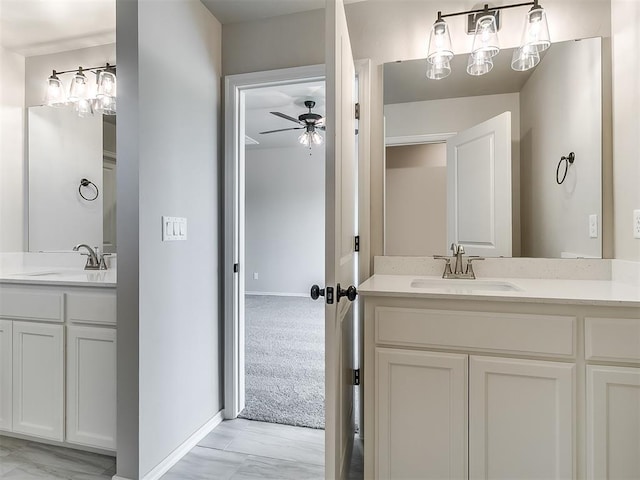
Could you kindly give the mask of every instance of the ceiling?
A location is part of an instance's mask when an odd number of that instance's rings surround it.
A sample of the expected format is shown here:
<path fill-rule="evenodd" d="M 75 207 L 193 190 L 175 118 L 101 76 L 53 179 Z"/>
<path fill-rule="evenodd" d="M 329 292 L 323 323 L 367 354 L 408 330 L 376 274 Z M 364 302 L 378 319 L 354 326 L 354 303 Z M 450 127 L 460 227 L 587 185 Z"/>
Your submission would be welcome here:
<path fill-rule="evenodd" d="M 536 68 L 523 72 L 514 71 L 511 67 L 511 61 L 514 49 L 504 49 L 493 59 L 494 67 L 489 73 L 478 77 L 467 74 L 466 70 L 469 54 L 456 55 L 451 62 L 451 74 L 443 80 L 430 80 L 426 78 L 426 59 L 422 59 L 384 64 L 384 104 L 390 104 L 485 95 L 519 92 Z M 544 58 L 546 51 L 540 55 Z"/>
<path fill-rule="evenodd" d="M 266 134 L 260 134 L 259 132 L 283 128 L 289 128 L 299 126 L 292 122 L 269 113 L 274 110 L 296 118 L 303 113 L 307 113 L 308 109 L 304 105 L 304 100 L 312 100 L 316 102 L 313 112 L 325 116 L 325 83 L 321 81 L 261 88 L 249 90 L 246 94 L 245 99 L 246 114 L 245 135 L 257 141 L 258 145 L 246 145 L 250 148 L 301 147 L 297 139 L 303 130 L 296 130 Z M 324 137 L 324 132 L 319 133 Z"/>
<path fill-rule="evenodd" d="M 327 0 L 201 0 L 203 4 L 207 7 L 222 24 L 235 23 L 243 22 L 319 9 L 324 9 Z M 361 2 L 366 0 L 344 0 L 345 4 Z"/>

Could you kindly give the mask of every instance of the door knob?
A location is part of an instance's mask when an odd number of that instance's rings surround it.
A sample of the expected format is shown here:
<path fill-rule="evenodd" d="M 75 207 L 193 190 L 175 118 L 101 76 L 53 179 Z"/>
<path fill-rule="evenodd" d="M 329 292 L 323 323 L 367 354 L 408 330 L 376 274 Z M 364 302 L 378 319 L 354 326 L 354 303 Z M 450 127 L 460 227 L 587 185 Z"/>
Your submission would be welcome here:
<path fill-rule="evenodd" d="M 340 287 L 340 283 L 337 286 L 337 301 L 339 302 L 341 297 L 347 297 L 348 300 L 353 302 L 356 299 L 357 295 L 357 290 L 355 286 L 350 286 L 345 290 Z"/>
<path fill-rule="evenodd" d="M 325 289 L 320 289 L 318 285 L 313 285 L 311 288 L 310 293 L 311 297 L 313 300 L 317 300 L 320 296 L 324 297 L 325 293 Z"/>

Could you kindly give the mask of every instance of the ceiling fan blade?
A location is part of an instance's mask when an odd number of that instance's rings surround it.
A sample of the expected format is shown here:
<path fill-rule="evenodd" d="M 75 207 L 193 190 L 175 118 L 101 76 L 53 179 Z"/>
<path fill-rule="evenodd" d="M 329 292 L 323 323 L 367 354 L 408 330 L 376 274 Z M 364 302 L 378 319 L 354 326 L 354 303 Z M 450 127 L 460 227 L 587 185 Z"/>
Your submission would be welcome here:
<path fill-rule="evenodd" d="M 274 115 L 294 122 L 298 124 L 303 124 L 299 120 L 283 113 L 279 112 L 269 112 Z"/>
<path fill-rule="evenodd" d="M 273 130 L 261 132 L 258 133 L 260 134 L 266 134 L 279 132 L 286 131 L 303 129 L 306 127 L 292 127 L 294 128 L 289 128 Z"/>

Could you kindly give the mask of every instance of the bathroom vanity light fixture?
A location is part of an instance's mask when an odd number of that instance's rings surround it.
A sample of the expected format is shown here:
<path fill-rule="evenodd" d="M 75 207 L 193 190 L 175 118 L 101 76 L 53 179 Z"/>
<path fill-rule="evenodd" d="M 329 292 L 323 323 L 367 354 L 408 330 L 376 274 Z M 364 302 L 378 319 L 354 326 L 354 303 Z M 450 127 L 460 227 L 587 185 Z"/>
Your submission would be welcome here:
<path fill-rule="evenodd" d="M 53 70 L 52 74 L 47 81 L 44 103 L 49 106 L 60 107 L 71 106 L 82 117 L 92 115 L 96 112 L 106 115 L 116 115 L 116 66 L 107 63 L 103 66 L 86 68 L 81 66 L 76 70 L 59 71 Z M 64 86 L 58 75 L 73 74 L 69 87 L 69 95 L 65 95 Z M 96 82 L 92 82 L 86 75 L 87 72 L 95 73 Z"/>
<path fill-rule="evenodd" d="M 536 66 L 540 60 L 540 52 L 546 49 L 551 45 L 546 14 L 545 10 L 539 5 L 538 0 L 530 2 L 491 7 L 487 4 L 481 9 L 445 14 L 438 12 L 438 17 L 431 30 L 427 58 L 427 78 L 437 80 L 447 77 L 451 71 L 450 62 L 454 55 L 451 45 L 450 33 L 445 18 L 463 15 L 467 15 L 467 33 L 474 34 L 472 50 L 468 60 L 467 73 L 475 76 L 487 74 L 493 67 L 493 57 L 499 53 L 498 31 L 500 27 L 500 11 L 506 9 L 527 6 L 531 6 L 525 17 L 525 22 L 521 41 L 512 58 L 512 68 L 517 71 L 524 71 Z"/>

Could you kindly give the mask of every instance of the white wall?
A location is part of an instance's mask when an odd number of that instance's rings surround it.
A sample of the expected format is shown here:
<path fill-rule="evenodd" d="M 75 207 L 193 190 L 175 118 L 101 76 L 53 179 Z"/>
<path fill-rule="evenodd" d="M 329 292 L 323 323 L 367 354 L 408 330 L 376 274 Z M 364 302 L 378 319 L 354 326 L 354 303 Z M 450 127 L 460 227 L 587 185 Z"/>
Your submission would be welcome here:
<path fill-rule="evenodd" d="M 559 257 L 564 252 L 590 257 L 600 257 L 602 253 L 602 232 L 595 238 L 589 238 L 589 214 L 596 214 L 602 224 L 601 187 L 602 161 L 602 88 L 601 39 L 596 38 L 575 42 L 556 44 L 548 52 L 520 92 L 521 104 L 522 155 L 521 163 L 523 255 L 533 257 Z M 561 157 L 572 151 L 576 154 L 576 161 L 569 169 L 565 182 L 561 186 L 556 183 L 556 168 Z M 576 79 L 581 79 L 580 88 L 576 88 Z"/>
<path fill-rule="evenodd" d="M 384 109 L 386 137 L 406 136 L 445 133 L 456 133 L 462 131 L 507 111 L 512 113 L 511 137 L 512 141 L 512 238 L 513 242 L 512 251 L 513 256 L 520 256 L 520 101 L 518 93 L 503 94 L 456 98 L 385 105 Z M 390 231 L 387 224 L 386 228 L 387 238 Z M 446 211 L 446 203 L 441 207 Z M 385 253 L 389 254 L 387 249 L 385 244 Z M 396 254 L 403 253 L 396 250 Z"/>
<path fill-rule="evenodd" d="M 41 106 L 28 108 L 29 180 L 29 251 L 71 250 L 74 245 L 82 243 L 103 247 L 103 149 L 102 142 L 103 122 L 101 116 L 81 118 L 71 109 Z M 82 198 L 79 191 L 80 181 L 84 178 L 92 181 L 100 193 L 92 202 Z M 81 190 L 86 197 L 93 198 L 96 192 L 92 185 Z"/>
<path fill-rule="evenodd" d="M 25 120 L 24 105 L 24 89 L 25 59 L 20 55 L 8 51 L 0 46 L 0 113 L 0 252 L 18 252 L 26 249 L 26 228 L 25 224 L 26 212 L 25 198 L 26 186 L 26 175 L 24 159 Z"/>
<path fill-rule="evenodd" d="M 385 255 L 405 255 L 428 256 L 436 254 L 448 255 L 446 213 L 446 143 L 386 147 L 386 195 Z"/>
<path fill-rule="evenodd" d="M 640 208 L 640 58 L 637 51 L 640 43 L 640 2 L 632 0 L 612 0 L 612 59 L 614 72 L 613 81 L 613 93 L 614 207 L 614 252 L 615 258 L 640 261 L 640 240 L 632 237 L 632 211 Z"/>
<path fill-rule="evenodd" d="M 325 208 L 325 149 L 323 144 L 310 150 L 302 147 L 255 149 L 247 149 L 245 160 L 245 202 L 246 218 L 245 222 L 246 268 L 245 284 L 247 293 L 258 292 L 307 295 L 311 285 L 324 283 L 324 273 L 325 234 L 324 230 Z M 253 272 L 260 274 L 258 280 L 253 279 Z"/>
<path fill-rule="evenodd" d="M 118 258 L 118 475 L 133 479 L 142 478 L 222 408 L 220 268 L 221 237 L 220 220 L 220 126 L 221 24 L 196 0 L 166 1 L 162 2 L 117 0 L 117 36 L 119 95 L 117 131 L 118 173 Z M 161 242 L 161 219 L 162 215 L 186 217 L 188 221 L 188 240 L 183 242 Z"/>

